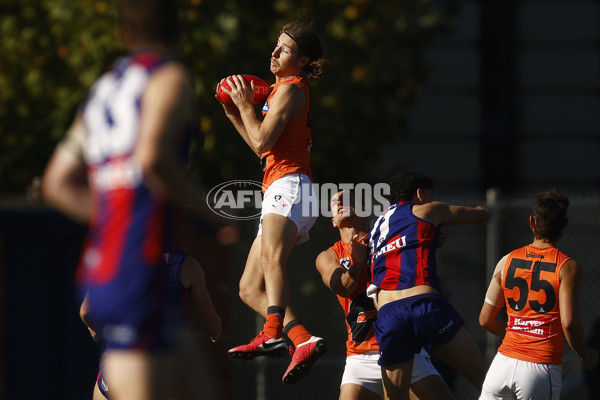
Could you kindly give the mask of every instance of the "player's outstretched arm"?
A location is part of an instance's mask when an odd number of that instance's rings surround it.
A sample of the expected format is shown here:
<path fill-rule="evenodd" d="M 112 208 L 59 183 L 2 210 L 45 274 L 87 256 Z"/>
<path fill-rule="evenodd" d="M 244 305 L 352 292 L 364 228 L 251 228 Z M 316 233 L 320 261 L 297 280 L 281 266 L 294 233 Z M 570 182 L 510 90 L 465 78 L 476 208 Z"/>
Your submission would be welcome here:
<path fill-rule="evenodd" d="M 442 207 L 441 211 L 443 215 L 441 224 L 458 225 L 469 224 L 484 225 L 489 219 L 489 211 L 485 208 L 481 206 L 470 207 L 451 205 L 446 205 L 446 207 Z"/>
<path fill-rule="evenodd" d="M 204 328 L 206 332 L 213 342 L 219 341 L 222 328 L 222 324 L 221 319 L 215 309 L 211 298 L 206 286 L 204 271 L 198 261 L 192 257 L 188 257 L 183 264 L 181 272 L 181 280 L 183 285 L 189 289 L 190 297 L 192 319 L 197 323 Z"/>
<path fill-rule="evenodd" d="M 571 259 L 566 262 L 561 269 L 560 274 L 559 304 L 561 321 L 565 337 L 570 346 L 579 357 L 586 369 L 590 370 L 595 368 L 598 362 L 598 352 L 594 349 L 586 348 L 585 344 L 583 324 L 580 317 L 578 296 L 580 291 L 582 276 L 581 268 L 577 262 Z"/>
<path fill-rule="evenodd" d="M 485 208 L 481 206 L 470 207 L 453 205 L 440 202 L 429 202 L 412 208 L 415 215 L 428 221 L 437 226 L 446 225 L 466 225 L 470 224 L 483 225 L 489 220 L 489 211 Z"/>

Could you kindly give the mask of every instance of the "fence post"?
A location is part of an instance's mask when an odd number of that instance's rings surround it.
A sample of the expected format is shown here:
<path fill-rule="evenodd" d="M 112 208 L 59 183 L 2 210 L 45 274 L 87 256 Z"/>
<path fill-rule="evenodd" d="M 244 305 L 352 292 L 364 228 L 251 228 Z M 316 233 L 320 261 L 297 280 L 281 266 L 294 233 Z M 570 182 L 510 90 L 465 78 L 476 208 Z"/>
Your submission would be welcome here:
<path fill-rule="evenodd" d="M 486 240 L 486 279 L 484 283 L 486 290 L 499 259 L 500 259 L 501 239 L 500 231 L 501 227 L 500 216 L 501 203 L 499 200 L 499 194 L 500 192 L 498 188 L 491 188 L 486 191 L 486 201 L 487 207 L 490 212 L 490 219 L 487 225 Z M 486 331 L 485 352 L 484 356 L 489 363 L 497 352 L 497 337 L 493 334 Z"/>

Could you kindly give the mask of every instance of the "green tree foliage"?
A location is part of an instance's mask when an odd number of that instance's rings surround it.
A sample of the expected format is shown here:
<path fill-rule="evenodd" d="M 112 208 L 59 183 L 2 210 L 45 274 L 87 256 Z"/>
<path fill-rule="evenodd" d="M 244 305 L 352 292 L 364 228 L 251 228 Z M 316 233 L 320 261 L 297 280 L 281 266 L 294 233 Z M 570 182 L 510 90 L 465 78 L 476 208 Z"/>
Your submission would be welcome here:
<path fill-rule="evenodd" d="M 445 27 L 443 23 L 452 10 L 452 1 L 408 0 L 257 0 L 250 2 L 238 0 L 185 0 L 180 3 L 184 24 L 181 56 L 195 75 L 201 116 L 200 139 L 192 150 L 192 169 L 207 186 L 229 179 L 261 179 L 259 162 L 232 127 L 214 98 L 215 87 L 222 77 L 238 73 L 256 74 L 271 83 L 275 80 L 269 70 L 269 59 L 281 27 L 290 20 L 304 18 L 312 19 L 323 41 L 326 56 L 331 63 L 322 80 L 312 85 L 311 99 L 313 114 L 313 167 L 315 179 L 319 181 L 356 181 L 368 178 L 368 160 L 377 157 L 377 151 L 386 142 L 401 134 L 406 112 L 427 76 L 428 69 L 423 60 L 423 52 L 434 35 Z M 61 138 L 90 86 L 114 56 L 123 50 L 116 40 L 116 13 L 113 1 L 79 0 L 1 0 L 0 5 L 0 183 L 0 192 L 22 192 L 35 176 L 40 176 L 57 140 Z"/>
<path fill-rule="evenodd" d="M 0 79 L 0 192 L 22 192 L 35 176 L 40 176 L 57 140 L 63 135 L 73 116 L 77 106 L 94 80 L 106 66 L 106 58 L 118 48 L 114 40 L 115 12 L 106 2 L 83 0 L 75 2 L 68 0 L 19 0 L 0 3 Z"/>

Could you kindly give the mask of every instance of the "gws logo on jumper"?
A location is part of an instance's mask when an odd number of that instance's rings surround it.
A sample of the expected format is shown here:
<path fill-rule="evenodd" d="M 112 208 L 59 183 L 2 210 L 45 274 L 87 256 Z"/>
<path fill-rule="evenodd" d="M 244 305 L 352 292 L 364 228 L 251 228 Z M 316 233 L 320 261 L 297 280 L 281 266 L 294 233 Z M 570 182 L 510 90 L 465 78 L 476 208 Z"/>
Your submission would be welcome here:
<path fill-rule="evenodd" d="M 234 180 L 222 183 L 212 188 L 207 195 L 206 200 L 210 209 L 218 215 L 226 218 L 240 220 L 247 220 L 259 218 L 261 214 L 262 200 L 262 183 L 250 180 Z"/>
<path fill-rule="evenodd" d="M 401 248 L 406 246 L 406 236 L 402 236 L 400 237 L 395 238 L 397 239 L 391 241 L 385 246 L 378 250 L 375 255 L 375 259 L 381 255 L 394 250 L 398 250 Z"/>
<path fill-rule="evenodd" d="M 347 271 L 351 266 L 350 261 L 350 257 L 345 257 L 339 260 L 339 264 L 345 268 Z"/>

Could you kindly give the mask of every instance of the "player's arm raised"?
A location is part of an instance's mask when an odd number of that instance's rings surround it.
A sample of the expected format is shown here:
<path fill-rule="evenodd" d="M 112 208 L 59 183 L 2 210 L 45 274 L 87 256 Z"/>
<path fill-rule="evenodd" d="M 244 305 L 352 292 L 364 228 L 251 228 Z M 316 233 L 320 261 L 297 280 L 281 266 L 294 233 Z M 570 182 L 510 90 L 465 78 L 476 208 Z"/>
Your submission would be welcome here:
<path fill-rule="evenodd" d="M 238 131 L 251 149 L 258 155 L 270 150 L 282 133 L 291 118 L 302 113 L 306 102 L 304 92 L 294 84 L 282 84 L 277 90 L 269 102 L 269 110 L 262 122 L 258 118 L 252 105 L 253 89 L 245 85 L 242 76 L 233 76 L 226 79 L 233 90 L 227 91 L 238 108 L 244 129 Z"/>
<path fill-rule="evenodd" d="M 571 259 L 566 262 L 561 269 L 560 275 L 559 303 L 561 322 L 565 337 L 570 346 L 581 360 L 585 368 L 589 370 L 594 369 L 598 362 L 598 352 L 594 349 L 586 348 L 584 338 L 584 330 L 579 311 L 579 302 L 578 295 L 580 291 L 582 277 L 581 269 L 578 263 Z"/>
<path fill-rule="evenodd" d="M 365 258 L 357 257 L 352 259 L 352 264 L 348 270 L 340 265 L 335 254 L 332 250 L 329 249 L 320 253 L 316 261 L 316 267 L 320 274 L 325 285 L 331 289 L 335 293 L 343 297 L 346 297 L 355 291 L 363 275 L 365 264 Z"/>
<path fill-rule="evenodd" d="M 458 225 L 477 224 L 484 225 L 489 219 L 489 211 L 485 208 L 481 206 L 472 207 L 451 205 L 440 202 L 430 202 L 420 206 L 422 209 L 423 218 L 437 226 L 446 225 Z"/>

